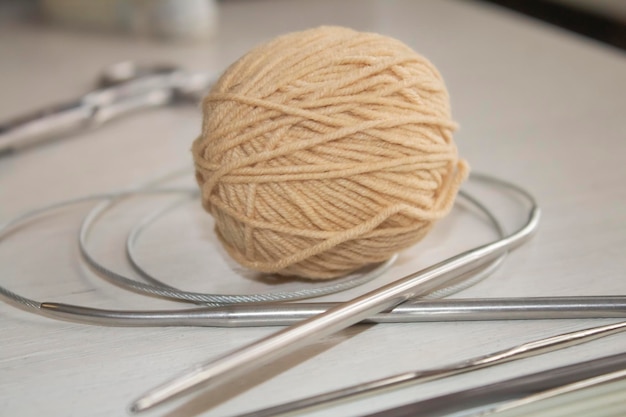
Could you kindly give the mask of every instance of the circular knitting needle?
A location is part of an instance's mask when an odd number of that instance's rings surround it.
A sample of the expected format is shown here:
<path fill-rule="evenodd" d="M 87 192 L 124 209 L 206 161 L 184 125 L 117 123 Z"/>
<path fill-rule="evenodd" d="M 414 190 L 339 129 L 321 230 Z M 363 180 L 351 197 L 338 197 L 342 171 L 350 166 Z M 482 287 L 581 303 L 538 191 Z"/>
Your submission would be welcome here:
<path fill-rule="evenodd" d="M 131 404 L 130 411 L 134 413 L 142 412 L 162 403 L 192 392 L 212 384 L 223 383 L 270 362 L 311 342 L 343 329 L 379 312 L 390 309 L 409 299 L 422 296 L 443 286 L 453 284 L 462 279 L 464 274 L 477 268 L 522 244 L 532 236 L 537 227 L 540 216 L 540 211 L 531 195 L 514 185 L 488 177 L 481 177 L 481 179 L 516 191 L 528 199 L 532 205 L 527 222 L 515 232 L 501 239 L 472 249 L 447 259 L 432 266 L 408 275 L 394 282 L 330 309 L 324 313 L 287 328 L 215 360 L 210 361 L 197 365 L 172 380 L 149 391 Z"/>
<path fill-rule="evenodd" d="M 626 296 L 566 296 L 564 297 L 546 297 L 447 299 L 424 301 L 407 301 L 389 311 L 378 313 L 363 321 L 369 323 L 404 323 L 425 322 L 563 319 L 602 318 L 626 318 Z M 111 326 L 138 327 L 177 326 L 222 327 L 288 326 L 323 313 L 338 304 L 333 302 L 321 303 L 279 303 L 231 305 L 216 307 L 170 310 L 108 310 L 51 302 L 42 302 L 39 306 L 39 312 L 44 316 L 86 324 Z"/>

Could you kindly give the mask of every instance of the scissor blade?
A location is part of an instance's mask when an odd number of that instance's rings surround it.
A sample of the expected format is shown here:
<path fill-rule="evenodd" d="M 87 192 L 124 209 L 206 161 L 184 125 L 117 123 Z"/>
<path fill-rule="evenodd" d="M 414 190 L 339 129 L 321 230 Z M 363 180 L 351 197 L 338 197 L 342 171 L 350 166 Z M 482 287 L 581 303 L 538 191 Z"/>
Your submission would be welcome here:
<path fill-rule="evenodd" d="M 93 113 L 93 108 L 86 106 L 82 99 L 51 106 L 7 121 L 0 124 L 0 155 L 12 153 L 33 145 L 41 141 L 59 137 L 67 133 L 83 129 L 88 125 Z"/>

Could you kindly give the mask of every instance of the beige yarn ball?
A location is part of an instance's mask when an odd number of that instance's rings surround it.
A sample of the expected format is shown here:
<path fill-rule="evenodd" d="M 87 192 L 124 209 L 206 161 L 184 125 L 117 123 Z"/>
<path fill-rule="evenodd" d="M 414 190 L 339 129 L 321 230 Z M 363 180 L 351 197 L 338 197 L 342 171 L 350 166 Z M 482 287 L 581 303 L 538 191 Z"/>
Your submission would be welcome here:
<path fill-rule="evenodd" d="M 467 165 L 459 159 L 452 135 L 456 124 L 451 120 L 448 94 L 441 76 L 432 64 L 399 41 L 385 36 L 337 27 L 322 27 L 285 35 L 252 50 L 229 68 L 203 101 L 203 134 L 193 143 L 193 155 L 204 207 L 214 216 L 216 232 L 228 253 L 240 264 L 257 271 L 318 279 L 339 277 L 371 263 L 382 261 L 422 239 L 436 221 L 449 213 L 459 186 L 467 172 Z"/>

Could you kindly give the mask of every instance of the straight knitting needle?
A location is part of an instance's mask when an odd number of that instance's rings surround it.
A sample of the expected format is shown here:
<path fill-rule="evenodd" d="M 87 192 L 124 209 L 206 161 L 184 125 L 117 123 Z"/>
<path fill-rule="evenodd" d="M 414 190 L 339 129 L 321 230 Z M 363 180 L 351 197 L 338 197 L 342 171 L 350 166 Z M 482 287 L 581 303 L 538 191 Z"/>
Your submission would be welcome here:
<path fill-rule="evenodd" d="M 319 406 L 360 395 L 373 393 L 409 383 L 422 383 L 521 359 L 530 357 L 588 342 L 615 334 L 626 330 L 626 321 L 618 323 L 571 332 L 533 341 L 485 355 L 476 357 L 439 368 L 427 370 L 408 372 L 394 375 L 291 402 L 236 416 L 237 417 L 271 417 Z"/>
<path fill-rule="evenodd" d="M 197 365 L 181 375 L 168 382 L 149 391 L 131 404 L 130 411 L 135 413 L 144 411 L 162 403 L 212 384 L 223 383 L 270 362 L 307 344 L 357 323 L 379 312 L 391 309 L 407 300 L 424 295 L 446 285 L 453 285 L 462 279 L 464 274 L 477 268 L 520 245 L 532 236 L 538 225 L 540 214 L 539 208 L 533 204 L 526 224 L 509 236 L 462 253 L 417 272 L 408 275 L 396 281 L 333 308 L 321 314 L 285 329 L 215 360 Z M 533 197 L 520 190 L 533 203 Z M 517 189 L 515 186 L 501 183 L 505 187 Z"/>

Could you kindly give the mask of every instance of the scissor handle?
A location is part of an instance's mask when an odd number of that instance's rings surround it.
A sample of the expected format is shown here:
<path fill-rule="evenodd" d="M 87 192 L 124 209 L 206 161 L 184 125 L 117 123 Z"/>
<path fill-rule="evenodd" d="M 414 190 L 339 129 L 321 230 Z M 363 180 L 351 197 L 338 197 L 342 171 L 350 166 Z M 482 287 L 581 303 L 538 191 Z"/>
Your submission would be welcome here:
<path fill-rule="evenodd" d="M 159 74 L 169 74 L 180 69 L 176 66 L 165 64 L 160 64 L 149 66 L 142 66 L 132 61 L 123 61 L 108 66 L 103 69 L 96 84 L 96 88 L 105 88 L 119 85 L 136 79 Z"/>

